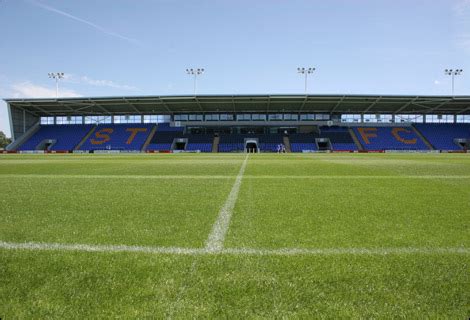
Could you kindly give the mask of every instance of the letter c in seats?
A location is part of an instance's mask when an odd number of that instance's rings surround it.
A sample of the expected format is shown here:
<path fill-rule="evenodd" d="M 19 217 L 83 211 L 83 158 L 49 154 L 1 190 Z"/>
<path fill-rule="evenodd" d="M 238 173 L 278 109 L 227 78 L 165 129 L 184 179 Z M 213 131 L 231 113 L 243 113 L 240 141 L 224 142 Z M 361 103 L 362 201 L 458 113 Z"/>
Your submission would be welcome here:
<path fill-rule="evenodd" d="M 392 131 L 391 131 L 396 140 L 401 142 L 405 144 L 416 144 L 417 140 L 416 138 L 411 139 L 407 139 L 400 136 L 400 132 L 410 134 L 414 133 L 412 131 L 404 128 L 393 128 Z"/>

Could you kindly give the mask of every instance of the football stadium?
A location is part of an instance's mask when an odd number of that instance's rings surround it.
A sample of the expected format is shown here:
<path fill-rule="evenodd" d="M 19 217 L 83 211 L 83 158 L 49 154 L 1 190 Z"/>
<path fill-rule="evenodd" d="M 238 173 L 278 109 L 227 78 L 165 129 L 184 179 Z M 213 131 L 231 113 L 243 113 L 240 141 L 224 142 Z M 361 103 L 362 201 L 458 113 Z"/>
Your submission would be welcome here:
<path fill-rule="evenodd" d="M 0 5 L 0 263 L 0 320 L 24 319 L 470 319 L 470 0 L 396 1 L 378 0 L 254 0 L 1 0 Z"/>
<path fill-rule="evenodd" d="M 470 97 L 458 96 L 274 95 L 200 95 L 192 96 L 147 96 L 92 98 L 6 99 L 14 141 L 0 157 L 0 187 L 3 195 L 0 222 L 1 281 L 0 296 L 1 314 L 22 318 L 120 317 L 127 318 L 345 318 L 467 318 L 470 310 L 470 154 Z"/>

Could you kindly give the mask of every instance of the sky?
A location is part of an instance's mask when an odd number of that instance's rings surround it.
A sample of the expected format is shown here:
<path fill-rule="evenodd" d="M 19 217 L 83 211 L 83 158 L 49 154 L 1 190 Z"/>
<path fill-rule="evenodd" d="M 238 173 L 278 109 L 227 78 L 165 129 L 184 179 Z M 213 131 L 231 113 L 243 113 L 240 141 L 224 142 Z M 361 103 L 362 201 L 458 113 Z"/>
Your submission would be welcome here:
<path fill-rule="evenodd" d="M 297 72 L 297 67 L 315 67 L 316 71 L 309 77 L 308 94 L 383 94 L 438 95 L 451 93 L 451 79 L 442 72 L 447 68 L 461 68 L 465 71 L 456 78 L 455 94 L 470 95 L 470 0 L 163 0 L 0 0 L 0 98 L 26 98 L 55 97 L 55 82 L 47 77 L 49 72 L 65 72 L 65 78 L 60 83 L 60 97 L 193 94 L 193 79 L 184 72 L 186 68 L 205 67 L 205 73 L 198 78 L 198 94 L 304 94 L 304 79 Z M 6 103 L 0 101 L 0 130 L 10 134 Z"/>

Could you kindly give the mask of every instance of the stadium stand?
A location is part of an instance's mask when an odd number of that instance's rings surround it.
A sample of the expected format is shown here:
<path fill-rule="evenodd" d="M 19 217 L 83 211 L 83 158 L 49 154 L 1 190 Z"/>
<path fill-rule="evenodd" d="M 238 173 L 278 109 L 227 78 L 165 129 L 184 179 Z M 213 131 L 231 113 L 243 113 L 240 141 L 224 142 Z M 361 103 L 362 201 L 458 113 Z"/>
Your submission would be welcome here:
<path fill-rule="evenodd" d="M 279 145 L 285 145 L 287 152 L 318 151 L 376 151 L 395 150 L 412 151 L 431 150 L 468 151 L 470 144 L 470 98 L 466 96 L 457 97 L 449 96 L 371 95 L 286 95 L 282 94 L 262 95 L 200 95 L 192 97 L 180 96 L 159 96 L 79 97 L 55 99 L 6 99 L 13 142 L 7 146 L 5 152 L 30 151 L 85 151 L 102 150 L 241 152 L 247 147 L 251 151 L 276 152 Z M 246 138 L 254 138 L 250 145 L 245 146 Z"/>
<path fill-rule="evenodd" d="M 354 151 L 358 149 L 347 127 L 337 126 L 330 126 L 332 127 L 325 126 L 321 126 L 320 129 L 320 138 L 328 138 L 330 141 L 332 150 L 343 151 Z"/>
<path fill-rule="evenodd" d="M 148 151 L 167 151 L 171 150 L 172 145 L 175 138 L 183 137 L 183 132 L 184 128 L 180 127 L 171 127 L 169 123 L 161 123 L 157 125 L 156 132 L 147 148 Z"/>
<path fill-rule="evenodd" d="M 39 150 L 62 151 L 68 151 L 73 150 L 93 127 L 93 125 L 46 125 L 40 127 L 38 131 L 17 149 L 20 150 Z M 47 143 L 43 144 L 47 140 L 53 140 L 52 144 Z"/>
<path fill-rule="evenodd" d="M 214 135 L 201 133 L 193 134 L 184 133 L 184 127 L 174 127 L 167 123 L 161 123 L 155 128 L 155 124 L 50 125 L 43 125 L 26 141 L 17 150 L 21 151 L 32 150 L 63 151 L 70 151 L 76 148 L 83 150 L 131 150 L 140 151 L 147 141 L 146 151 L 165 151 L 176 150 L 212 152 Z M 368 151 L 393 150 L 427 150 L 431 149 L 455 151 L 464 149 L 455 139 L 470 140 L 470 124 L 415 124 L 411 126 L 355 126 L 351 127 L 341 126 L 321 126 L 311 133 L 290 133 L 289 138 L 291 152 L 314 151 L 319 150 L 316 139 L 325 138 L 329 140 L 328 148 L 334 151 L 356 151 L 358 147 L 351 136 L 350 129 L 352 129 L 362 147 Z M 282 134 L 221 134 L 218 146 L 218 152 L 241 152 L 245 150 L 245 138 L 257 138 L 259 150 L 263 152 L 276 152 L 279 145 L 284 143 Z M 181 139 L 181 144 L 176 149 L 176 139 Z M 154 129 L 156 134 L 151 135 Z"/>
<path fill-rule="evenodd" d="M 317 138 L 324 138 L 329 140 L 332 150 L 341 151 L 353 151 L 358 149 L 354 141 L 349 132 L 348 127 L 336 126 L 323 126 L 319 128 L 320 133 L 303 133 L 291 134 L 289 137 L 291 145 L 292 152 L 301 152 L 305 150 L 311 150 L 315 151 L 319 149 L 318 148 L 316 141 Z"/>
<path fill-rule="evenodd" d="M 453 141 L 456 139 L 470 139 L 470 124 L 415 124 L 416 129 L 424 136 L 435 149 L 442 150 L 460 150 L 463 148 Z"/>
<path fill-rule="evenodd" d="M 171 127 L 169 123 L 162 123 L 157 126 L 155 134 L 152 139 L 146 150 L 151 151 L 168 151 L 172 150 L 173 144 L 176 139 L 185 139 L 186 142 L 184 150 L 188 151 L 192 151 L 211 152 L 212 150 L 213 135 L 207 134 L 184 134 L 184 127 Z"/>
<path fill-rule="evenodd" d="M 80 147 L 80 150 L 104 150 L 108 149 L 113 150 L 136 150 L 140 151 L 149 135 L 154 124 L 102 124 L 97 126 L 95 130 Z"/>
<path fill-rule="evenodd" d="M 429 150 L 425 143 L 414 130 L 413 127 L 392 127 L 389 126 L 385 127 L 358 127 L 352 128 L 365 150 Z"/>

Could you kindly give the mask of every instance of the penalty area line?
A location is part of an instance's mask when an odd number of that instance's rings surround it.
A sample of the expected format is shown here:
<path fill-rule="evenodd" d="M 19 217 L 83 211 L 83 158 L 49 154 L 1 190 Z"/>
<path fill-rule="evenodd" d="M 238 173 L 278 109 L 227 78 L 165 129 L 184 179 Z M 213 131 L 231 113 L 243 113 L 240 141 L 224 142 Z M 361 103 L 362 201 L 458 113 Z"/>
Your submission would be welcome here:
<path fill-rule="evenodd" d="M 155 254 L 186 255 L 225 255 L 248 256 L 314 256 L 323 255 L 327 256 L 342 255 L 397 255 L 420 254 L 428 255 L 447 254 L 470 255 L 470 248 L 460 247 L 441 247 L 431 248 L 421 247 L 375 248 L 294 248 L 268 249 L 242 248 L 229 248 L 217 250 L 212 250 L 208 248 L 157 247 L 118 245 L 101 245 L 79 244 L 45 243 L 30 242 L 22 243 L 17 243 L 0 241 L 0 249 L 11 250 L 48 251 L 71 252 L 106 253 L 132 253 Z"/>

